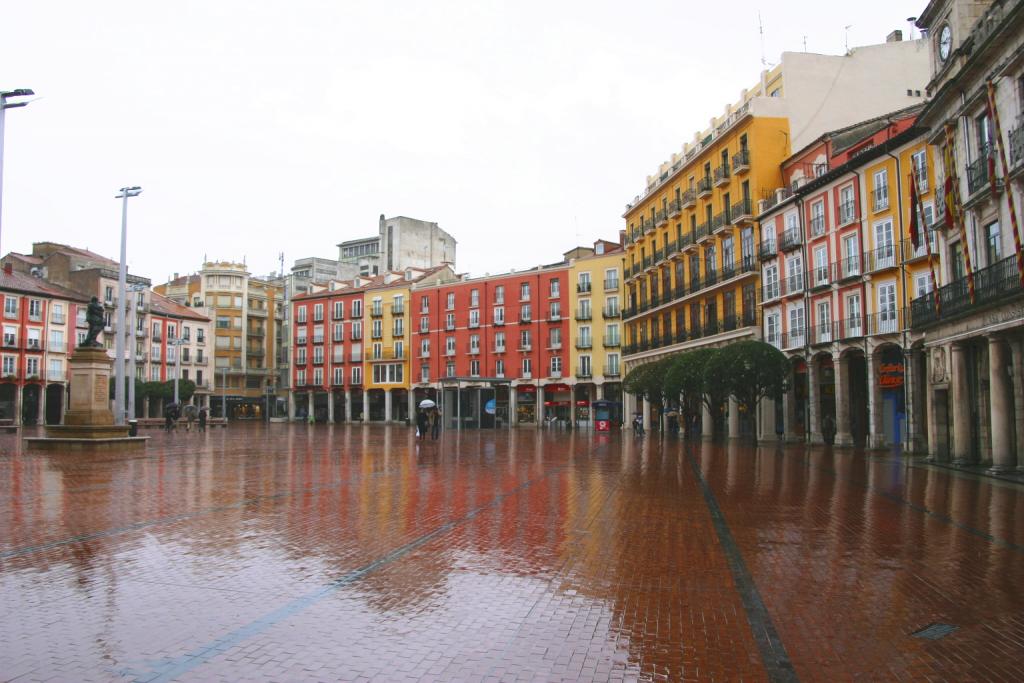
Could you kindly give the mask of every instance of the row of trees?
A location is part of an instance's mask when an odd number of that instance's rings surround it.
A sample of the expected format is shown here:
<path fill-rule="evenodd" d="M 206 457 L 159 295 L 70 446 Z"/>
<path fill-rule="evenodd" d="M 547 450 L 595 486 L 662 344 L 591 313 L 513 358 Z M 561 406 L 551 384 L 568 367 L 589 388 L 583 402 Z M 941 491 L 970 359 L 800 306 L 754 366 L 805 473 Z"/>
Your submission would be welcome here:
<path fill-rule="evenodd" d="M 753 441 L 757 440 L 757 407 L 761 399 L 768 397 L 775 399 L 783 393 L 790 366 L 788 359 L 772 345 L 760 341 L 748 340 L 733 343 L 721 348 L 705 348 L 681 352 L 634 368 L 624 377 L 623 386 L 626 391 L 661 407 L 678 407 L 687 429 L 695 422 L 704 406 L 713 411 L 731 396 L 754 418 Z"/>
<path fill-rule="evenodd" d="M 163 382 L 157 381 L 150 381 L 144 382 L 135 378 L 135 399 L 139 406 L 144 398 L 157 399 L 163 399 L 165 403 L 173 400 L 174 394 L 174 379 Z M 195 392 L 196 386 L 192 380 L 180 379 L 178 388 L 180 402 L 187 402 Z M 109 394 L 111 400 L 115 399 L 115 379 L 110 377 Z M 126 377 L 126 396 L 128 380 Z"/>

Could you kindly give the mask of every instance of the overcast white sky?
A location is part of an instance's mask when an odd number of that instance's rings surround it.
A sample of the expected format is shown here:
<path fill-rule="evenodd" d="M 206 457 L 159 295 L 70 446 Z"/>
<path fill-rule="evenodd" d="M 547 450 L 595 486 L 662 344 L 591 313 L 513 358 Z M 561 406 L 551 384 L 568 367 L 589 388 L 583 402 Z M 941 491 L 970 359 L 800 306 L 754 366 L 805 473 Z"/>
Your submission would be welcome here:
<path fill-rule="evenodd" d="M 409 2 L 186 0 L 155 2 L 7 1 L 3 7 L 3 35 L 0 41 L 0 89 L 33 88 L 41 99 L 7 114 L 1 251 L 27 251 L 38 240 L 63 241 L 118 257 L 121 207 L 113 195 L 123 185 L 141 185 L 145 192 L 129 206 L 129 262 L 131 270 L 161 283 L 170 273 L 198 270 L 203 258 L 245 260 L 256 274 L 276 270 L 279 251 L 287 261 L 313 255 L 337 258 L 336 243 L 376 232 L 379 213 L 434 220 L 458 239 L 458 269 L 479 274 L 549 262 L 574 245 L 616 235 L 624 205 L 643 188 L 645 176 L 758 78 L 761 67 L 758 9 L 763 17 L 767 60 L 777 62 L 782 51 L 803 51 L 841 54 L 847 25 L 850 46 L 876 43 L 923 10 L 926 1 L 864 0 L 857 2 L 538 2 L 534 0 Z"/>

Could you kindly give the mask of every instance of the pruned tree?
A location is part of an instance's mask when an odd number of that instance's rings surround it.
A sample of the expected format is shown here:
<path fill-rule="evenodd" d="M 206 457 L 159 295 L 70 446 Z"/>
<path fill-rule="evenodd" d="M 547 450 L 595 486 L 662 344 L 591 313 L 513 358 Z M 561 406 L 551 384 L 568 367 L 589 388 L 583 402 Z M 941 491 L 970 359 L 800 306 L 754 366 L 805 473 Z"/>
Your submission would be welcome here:
<path fill-rule="evenodd" d="M 761 400 L 767 397 L 776 398 L 782 394 L 789 369 L 787 357 L 772 345 L 760 341 L 748 340 L 731 344 L 721 349 L 716 360 L 706 371 L 707 380 L 713 379 L 725 389 L 726 396 L 732 395 L 743 409 L 754 417 L 753 439 L 755 446 L 757 441 L 757 408 Z"/>

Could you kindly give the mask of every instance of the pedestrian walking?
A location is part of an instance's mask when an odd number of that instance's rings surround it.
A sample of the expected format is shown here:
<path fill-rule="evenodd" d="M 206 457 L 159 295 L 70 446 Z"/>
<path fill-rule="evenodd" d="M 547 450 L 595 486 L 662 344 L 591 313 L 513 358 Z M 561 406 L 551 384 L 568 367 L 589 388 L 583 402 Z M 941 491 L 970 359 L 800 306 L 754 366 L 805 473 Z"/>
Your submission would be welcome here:
<path fill-rule="evenodd" d="M 645 433 L 644 429 L 642 416 L 639 413 L 634 415 L 633 422 L 633 427 L 635 435 L 640 436 L 644 436 Z"/>
<path fill-rule="evenodd" d="M 419 409 L 416 416 L 416 421 L 417 429 L 416 436 L 421 439 L 426 438 L 430 420 L 426 410 L 422 409 Z"/>
<path fill-rule="evenodd" d="M 199 432 L 205 432 L 206 428 L 208 415 L 208 411 L 205 406 L 200 409 L 198 415 L 198 428 Z"/>
<path fill-rule="evenodd" d="M 438 439 L 441 429 L 441 414 L 438 408 L 434 407 L 431 412 L 430 418 L 431 438 L 436 441 Z"/>
<path fill-rule="evenodd" d="M 186 417 L 186 431 L 191 433 L 192 426 L 197 416 L 197 412 L 194 405 L 187 405 L 184 409 L 185 419 Z"/>
<path fill-rule="evenodd" d="M 822 420 L 822 435 L 826 444 L 833 446 L 836 434 L 836 423 L 832 415 L 826 414 Z"/>

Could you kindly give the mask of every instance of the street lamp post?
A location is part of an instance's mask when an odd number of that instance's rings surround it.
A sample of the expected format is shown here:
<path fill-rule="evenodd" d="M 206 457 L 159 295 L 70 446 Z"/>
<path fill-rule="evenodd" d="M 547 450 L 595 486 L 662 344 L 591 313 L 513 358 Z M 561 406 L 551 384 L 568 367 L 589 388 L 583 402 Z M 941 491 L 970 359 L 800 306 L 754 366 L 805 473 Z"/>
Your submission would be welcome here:
<path fill-rule="evenodd" d="M 226 388 L 227 366 L 222 369 L 222 415 L 226 423 L 227 418 L 226 405 Z"/>
<path fill-rule="evenodd" d="M 120 194 L 115 197 L 123 200 L 122 212 L 121 241 L 118 288 L 116 348 L 115 349 L 115 401 L 117 408 L 115 415 L 115 424 L 123 425 L 125 421 L 125 316 L 126 290 L 126 243 L 128 198 L 138 196 L 141 192 L 141 186 L 121 187 Z"/>
<path fill-rule="evenodd" d="M 17 89 L 10 91 L 4 91 L 0 92 L 0 224 L 2 224 L 3 164 L 5 113 L 7 109 L 16 108 L 26 106 L 29 102 L 8 102 L 9 98 L 25 97 L 34 95 L 34 91 L 30 89 Z"/>
<path fill-rule="evenodd" d="M 181 359 L 181 346 L 187 341 L 183 338 L 180 337 L 168 342 L 176 348 L 175 368 L 174 389 L 174 403 L 179 404 L 180 367 Z"/>

